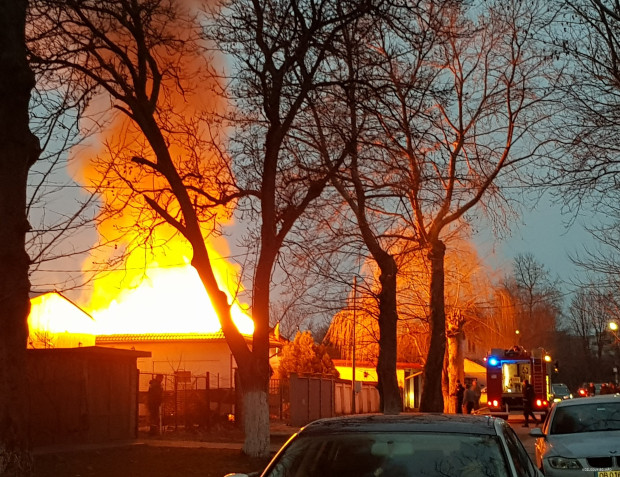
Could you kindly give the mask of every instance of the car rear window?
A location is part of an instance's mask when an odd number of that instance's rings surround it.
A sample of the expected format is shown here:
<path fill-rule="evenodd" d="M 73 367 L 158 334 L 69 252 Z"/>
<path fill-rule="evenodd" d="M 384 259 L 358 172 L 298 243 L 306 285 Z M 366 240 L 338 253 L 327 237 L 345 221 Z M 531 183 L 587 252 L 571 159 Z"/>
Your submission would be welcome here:
<path fill-rule="evenodd" d="M 557 408 L 552 420 L 549 430 L 550 434 L 566 434 L 588 432 L 620 430 L 620 402 L 614 402 L 610 403 L 590 403 Z"/>
<path fill-rule="evenodd" d="M 266 475 L 270 477 L 361 477 L 366 476 L 403 477 L 426 476 L 485 477 L 492 475 L 498 477 L 507 477 L 506 462 L 499 439 L 495 436 L 464 434 L 399 433 L 381 433 L 350 434 L 322 436 L 301 436 L 294 440 L 273 465 Z"/>

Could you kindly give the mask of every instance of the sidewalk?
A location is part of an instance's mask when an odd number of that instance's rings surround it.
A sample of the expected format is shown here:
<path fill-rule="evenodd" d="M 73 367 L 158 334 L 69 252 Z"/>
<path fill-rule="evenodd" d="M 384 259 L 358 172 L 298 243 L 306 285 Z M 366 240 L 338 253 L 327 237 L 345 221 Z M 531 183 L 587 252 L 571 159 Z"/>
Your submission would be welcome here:
<path fill-rule="evenodd" d="M 135 444 L 140 445 L 146 445 L 158 447 L 176 447 L 199 448 L 242 450 L 243 442 L 224 442 L 210 441 L 167 439 L 164 437 L 154 437 L 152 438 L 140 438 L 136 440 Z M 270 427 L 271 443 L 270 450 L 275 453 L 289 437 L 293 435 L 299 429 L 280 423 L 272 423 Z"/>
<path fill-rule="evenodd" d="M 47 446 L 33 449 L 33 455 L 41 454 L 84 451 L 120 447 L 142 445 L 156 447 L 191 448 L 203 448 L 237 450 L 241 451 L 243 444 L 242 440 L 228 441 L 195 440 L 163 435 L 150 437 L 141 432 L 139 438 L 132 440 L 123 440 L 104 443 L 80 444 L 63 444 Z M 270 451 L 274 454 L 290 436 L 297 432 L 298 428 L 282 423 L 272 423 L 270 427 L 271 442 Z M 523 414 L 514 414 L 508 415 L 508 421 L 520 437 L 529 434 L 529 430 L 520 426 L 524 421 Z M 540 422 L 541 413 L 535 413 Z"/>
<path fill-rule="evenodd" d="M 241 450 L 243 445 L 242 440 L 217 441 L 186 439 L 164 435 L 149 437 L 144 432 L 140 432 L 138 438 L 130 440 L 123 440 L 101 443 L 69 444 L 60 444 L 41 447 L 36 448 L 32 450 L 33 455 L 52 454 L 67 452 L 74 452 L 105 449 L 121 447 L 142 445 L 156 447 L 191 448 L 205 448 L 218 449 Z M 282 423 L 272 423 L 270 427 L 271 443 L 270 450 L 275 453 L 290 436 L 297 432 L 298 428 L 292 427 Z"/>

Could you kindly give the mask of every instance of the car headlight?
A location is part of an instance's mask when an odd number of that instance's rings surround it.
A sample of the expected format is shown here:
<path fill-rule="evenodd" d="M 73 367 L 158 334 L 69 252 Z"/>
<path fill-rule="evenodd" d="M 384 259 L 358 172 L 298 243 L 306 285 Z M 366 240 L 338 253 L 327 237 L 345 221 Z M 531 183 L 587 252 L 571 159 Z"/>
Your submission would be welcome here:
<path fill-rule="evenodd" d="M 577 459 L 561 457 L 551 457 L 547 459 L 550 466 L 555 469 L 582 469 L 581 465 Z"/>

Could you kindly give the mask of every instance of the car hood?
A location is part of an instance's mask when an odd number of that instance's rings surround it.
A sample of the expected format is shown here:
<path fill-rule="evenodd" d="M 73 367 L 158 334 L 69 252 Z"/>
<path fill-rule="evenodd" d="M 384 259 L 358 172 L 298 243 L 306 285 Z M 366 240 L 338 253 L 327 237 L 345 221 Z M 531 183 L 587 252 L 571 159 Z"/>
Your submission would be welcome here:
<path fill-rule="evenodd" d="M 612 455 L 616 456 L 620 456 L 620 431 L 602 431 L 598 432 L 593 432 L 569 434 L 551 435 L 547 437 L 549 447 L 548 448 L 547 456 L 569 456 L 580 457 L 599 456 L 599 457 Z"/>

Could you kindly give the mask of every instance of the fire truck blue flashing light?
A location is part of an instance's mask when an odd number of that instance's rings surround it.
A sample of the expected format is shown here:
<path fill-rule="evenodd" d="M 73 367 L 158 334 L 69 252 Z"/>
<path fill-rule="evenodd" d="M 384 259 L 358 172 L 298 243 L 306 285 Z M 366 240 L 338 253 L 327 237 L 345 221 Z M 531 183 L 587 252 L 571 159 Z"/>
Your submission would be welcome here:
<path fill-rule="evenodd" d="M 488 358 L 488 364 L 491 366 L 496 366 L 499 364 L 499 360 L 495 357 L 494 358 L 493 356 Z"/>

